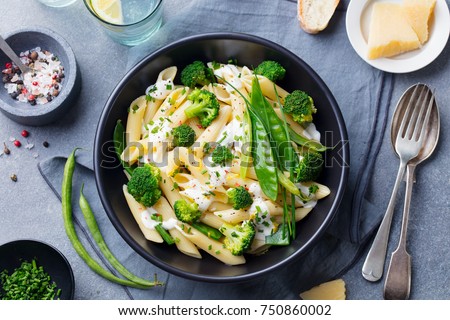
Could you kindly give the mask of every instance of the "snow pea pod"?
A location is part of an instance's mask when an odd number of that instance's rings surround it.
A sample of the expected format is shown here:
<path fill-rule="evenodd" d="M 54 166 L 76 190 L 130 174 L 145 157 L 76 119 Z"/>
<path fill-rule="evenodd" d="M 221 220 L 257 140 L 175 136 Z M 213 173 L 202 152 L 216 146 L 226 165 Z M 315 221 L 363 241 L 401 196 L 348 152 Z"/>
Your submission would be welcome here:
<path fill-rule="evenodd" d="M 252 126 L 252 145 L 253 165 L 262 190 L 269 199 L 276 201 L 278 194 L 278 185 L 277 168 L 270 142 L 270 138 L 261 119 L 251 110 L 249 110 Z"/>
<path fill-rule="evenodd" d="M 264 98 L 257 76 L 252 81 L 252 86 L 251 105 L 253 110 L 260 118 L 263 122 L 266 129 L 270 134 L 271 140 L 277 152 L 278 161 L 282 169 L 288 170 L 293 165 L 290 160 L 290 153 L 292 148 L 288 133 L 286 130 L 284 122 L 279 117 L 265 97 Z"/>

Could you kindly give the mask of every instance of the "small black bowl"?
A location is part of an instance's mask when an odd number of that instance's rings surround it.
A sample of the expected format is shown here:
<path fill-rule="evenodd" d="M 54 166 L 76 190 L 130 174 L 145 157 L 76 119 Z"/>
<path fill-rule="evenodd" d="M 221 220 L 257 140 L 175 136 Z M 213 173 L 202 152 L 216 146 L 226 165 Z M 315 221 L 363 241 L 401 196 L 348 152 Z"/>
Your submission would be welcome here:
<path fill-rule="evenodd" d="M 48 244 L 34 240 L 17 240 L 1 245 L 0 248 L 0 272 L 6 269 L 10 274 L 15 269 L 19 267 L 24 260 L 30 262 L 35 258 L 38 265 L 43 266 L 44 271 L 48 273 L 59 289 L 61 289 L 61 293 L 58 299 L 65 300 L 72 300 L 74 295 L 74 288 L 75 288 L 73 271 L 68 261 L 59 250 Z"/>
<path fill-rule="evenodd" d="M 210 282 L 237 282 L 250 280 L 273 272 L 280 267 L 298 260 L 309 251 L 324 234 L 336 212 L 345 190 L 349 166 L 349 151 L 347 133 L 344 121 L 338 106 L 331 92 L 314 70 L 295 54 L 275 43 L 252 35 L 233 33 L 211 33 L 186 38 L 171 44 L 147 56 L 127 73 L 112 93 L 103 110 L 97 129 L 94 148 L 94 166 L 96 182 L 100 197 L 106 212 L 116 229 L 132 248 L 150 262 L 171 273 L 194 280 Z M 298 235 L 291 245 L 283 247 L 273 247 L 266 254 L 258 256 L 248 256 L 246 264 L 235 266 L 228 266 L 204 253 L 202 259 L 196 259 L 182 254 L 173 246 L 151 243 L 144 238 L 130 211 L 122 192 L 122 186 L 127 180 L 114 152 L 113 141 L 113 131 L 118 119 L 126 123 L 128 107 L 133 100 L 144 93 L 146 88 L 155 81 L 160 71 L 169 66 L 177 66 L 179 71 L 194 60 L 226 62 L 230 59 L 236 59 L 239 65 L 256 66 L 264 60 L 274 60 L 280 62 L 287 70 L 285 78 L 278 84 L 287 90 L 302 89 L 312 96 L 318 109 L 314 122 L 322 135 L 325 145 L 336 147 L 325 154 L 326 164 L 320 182 L 328 186 L 332 192 L 329 196 L 319 201 L 314 209 L 298 226 Z M 179 74 L 174 83 L 180 83 Z"/>
<path fill-rule="evenodd" d="M 67 113 L 70 108 L 74 104 L 81 86 L 81 82 L 78 68 L 74 54 L 70 46 L 65 39 L 58 34 L 51 30 L 43 28 L 32 27 L 17 30 L 5 37 L 6 41 L 18 56 L 22 52 L 39 47 L 43 50 L 48 50 L 60 59 L 61 63 L 64 68 L 65 77 L 61 83 L 62 88 L 58 96 L 48 103 L 33 106 L 28 103 L 18 101 L 12 98 L 4 87 L 3 83 L 0 83 L 0 110 L 9 118 L 19 123 L 34 126 L 42 126 L 54 122 Z M 0 50 L 0 67 L 3 71 L 5 63 L 12 61 Z"/>

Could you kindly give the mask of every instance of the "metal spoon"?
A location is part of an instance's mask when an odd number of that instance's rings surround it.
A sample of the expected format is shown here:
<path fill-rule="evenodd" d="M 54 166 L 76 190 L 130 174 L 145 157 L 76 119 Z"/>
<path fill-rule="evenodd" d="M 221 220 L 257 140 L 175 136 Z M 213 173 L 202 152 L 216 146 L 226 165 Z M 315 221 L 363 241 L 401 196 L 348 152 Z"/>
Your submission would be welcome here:
<path fill-rule="evenodd" d="M 401 233 L 398 246 L 392 254 L 390 263 L 385 283 L 384 294 L 384 299 L 409 299 L 411 283 L 411 257 L 406 249 L 407 234 L 407 230 L 412 189 L 415 178 L 415 170 L 416 166 L 428 158 L 433 152 L 438 142 L 440 129 L 440 119 L 438 107 L 434 99 L 429 122 L 427 129 L 424 143 L 417 157 L 411 160 L 407 166 L 406 191 L 402 222 Z M 395 137 L 399 129 L 398 119 L 401 111 L 394 113 L 393 123 L 391 130 L 391 137 Z"/>
<path fill-rule="evenodd" d="M 0 36 L 0 48 L 14 63 L 21 71 L 23 75 L 26 73 L 31 71 L 31 68 L 23 64 L 21 60 L 5 40 L 4 38 Z"/>

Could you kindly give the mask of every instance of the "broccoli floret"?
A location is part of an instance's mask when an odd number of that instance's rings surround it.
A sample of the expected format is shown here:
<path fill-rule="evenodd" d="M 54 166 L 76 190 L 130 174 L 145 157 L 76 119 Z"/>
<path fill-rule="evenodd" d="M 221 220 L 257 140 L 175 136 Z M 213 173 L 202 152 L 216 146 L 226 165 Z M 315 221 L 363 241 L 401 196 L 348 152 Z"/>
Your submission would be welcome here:
<path fill-rule="evenodd" d="M 286 71 L 284 67 L 277 62 L 275 61 L 268 60 L 264 61 L 255 68 L 254 73 L 257 74 L 264 76 L 273 82 L 276 82 L 283 79 L 285 75 Z"/>
<path fill-rule="evenodd" d="M 219 112 L 220 105 L 216 97 L 212 92 L 205 90 L 198 89 L 194 89 L 192 93 L 189 94 L 188 98 L 193 104 L 185 109 L 185 113 L 189 119 L 196 116 L 199 118 L 201 124 L 204 128 L 208 127 L 217 116 L 218 116 Z"/>
<path fill-rule="evenodd" d="M 192 146 L 195 141 L 195 132 L 189 125 L 185 124 L 181 124 L 181 125 L 177 127 L 172 130 L 173 140 L 173 142 L 174 146 L 187 147 L 188 147 Z"/>
<path fill-rule="evenodd" d="M 244 187 L 240 186 L 236 188 L 231 188 L 226 191 L 228 198 L 229 196 L 229 201 L 233 206 L 233 208 L 237 210 L 249 207 L 253 202 L 253 200 L 250 194 Z"/>
<path fill-rule="evenodd" d="M 159 168 L 151 164 L 144 164 L 144 166 L 135 168 L 133 172 L 129 181 L 127 185 L 129 193 L 133 196 L 135 200 L 147 207 L 153 206 L 160 198 L 162 194 L 159 184 L 161 177 Z"/>
<path fill-rule="evenodd" d="M 221 226 L 219 230 L 225 236 L 224 243 L 225 247 L 234 255 L 238 256 L 243 254 L 250 247 L 253 240 L 256 232 L 253 224 L 249 221 L 245 221 L 241 223 L 243 224 L 233 225 L 225 223 Z"/>
<path fill-rule="evenodd" d="M 309 149 L 309 150 L 300 152 L 300 154 L 298 166 L 294 169 L 295 173 L 296 181 L 299 182 L 314 181 L 319 177 L 323 167 L 324 162 L 322 154 L 313 150 Z"/>
<path fill-rule="evenodd" d="M 192 203 L 189 202 L 184 199 L 180 199 L 174 202 L 174 210 L 175 214 L 178 219 L 179 220 L 186 223 L 191 223 L 198 220 L 201 216 L 201 212 L 198 208 L 198 204 L 194 202 Z"/>
<path fill-rule="evenodd" d="M 213 82 L 216 82 L 214 75 L 213 70 L 209 68 L 201 61 L 195 61 L 188 65 L 182 70 L 181 75 L 181 82 L 186 86 L 193 88 L 198 85 L 198 86 L 202 86 L 207 85 Z"/>
<path fill-rule="evenodd" d="M 305 92 L 300 90 L 295 90 L 286 96 L 283 109 L 284 111 L 292 116 L 294 121 L 298 122 L 300 124 L 306 124 L 312 122 L 313 118 L 313 114 L 317 112 L 317 110 L 314 105 L 313 99 Z"/>
<path fill-rule="evenodd" d="M 232 160 L 234 156 L 228 147 L 220 145 L 216 147 L 212 153 L 212 161 L 217 164 L 225 165 L 228 162 Z"/>

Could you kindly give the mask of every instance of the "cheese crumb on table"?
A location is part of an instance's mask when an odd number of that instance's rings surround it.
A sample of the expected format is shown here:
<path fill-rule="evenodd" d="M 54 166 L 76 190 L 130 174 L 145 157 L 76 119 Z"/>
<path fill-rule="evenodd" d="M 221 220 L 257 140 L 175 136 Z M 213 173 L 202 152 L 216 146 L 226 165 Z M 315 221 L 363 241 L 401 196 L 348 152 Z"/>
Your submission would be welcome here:
<path fill-rule="evenodd" d="M 304 300 L 346 300 L 346 293 L 345 282 L 341 279 L 337 279 L 327 282 L 323 283 L 304 292 L 300 293 L 300 298 Z"/>

